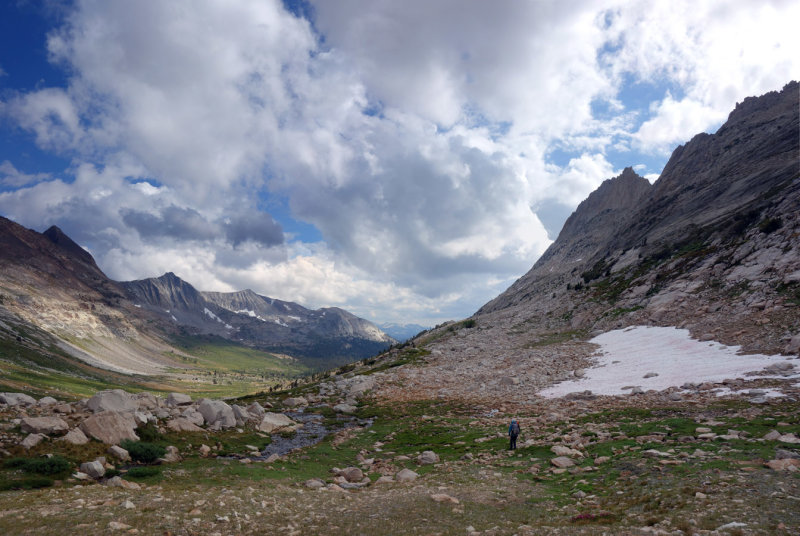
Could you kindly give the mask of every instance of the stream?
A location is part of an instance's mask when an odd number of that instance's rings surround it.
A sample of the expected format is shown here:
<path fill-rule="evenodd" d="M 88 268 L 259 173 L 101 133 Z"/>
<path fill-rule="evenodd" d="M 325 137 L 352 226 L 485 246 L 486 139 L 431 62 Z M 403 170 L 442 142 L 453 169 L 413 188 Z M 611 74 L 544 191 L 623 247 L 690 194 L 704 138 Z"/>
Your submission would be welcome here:
<path fill-rule="evenodd" d="M 261 454 L 265 458 L 273 454 L 283 456 L 296 449 L 315 445 L 331 433 L 344 429 L 360 426 L 368 426 L 372 424 L 372 419 L 362 420 L 352 416 L 342 415 L 337 416 L 338 424 L 333 427 L 327 427 L 323 424 L 324 416 L 317 414 L 299 411 L 284 413 L 293 420 L 302 424 L 291 437 L 285 437 L 278 433 L 271 434 L 271 443 L 265 447 Z"/>

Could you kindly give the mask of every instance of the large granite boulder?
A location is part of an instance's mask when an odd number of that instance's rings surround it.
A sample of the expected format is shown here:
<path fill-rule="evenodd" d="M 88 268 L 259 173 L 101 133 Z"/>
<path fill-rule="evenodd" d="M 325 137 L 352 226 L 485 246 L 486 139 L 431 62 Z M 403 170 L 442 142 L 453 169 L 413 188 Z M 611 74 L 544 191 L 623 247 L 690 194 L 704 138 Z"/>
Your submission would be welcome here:
<path fill-rule="evenodd" d="M 159 398 L 152 394 L 147 392 L 142 392 L 132 395 L 132 399 L 134 400 L 137 405 L 139 410 L 154 410 L 160 407 L 160 402 Z"/>
<path fill-rule="evenodd" d="M 0 403 L 4 403 L 10 406 L 27 406 L 36 404 L 36 399 L 26 394 L 22 393 L 0 393 Z"/>
<path fill-rule="evenodd" d="M 234 427 L 237 425 L 235 416 L 232 407 L 223 401 L 218 400 L 202 399 L 198 405 L 198 410 L 202 415 L 206 424 L 213 430 L 217 430 Z"/>
<path fill-rule="evenodd" d="M 69 431 L 69 424 L 60 418 L 54 416 L 46 417 L 25 417 L 21 419 L 20 427 L 22 431 L 26 433 L 58 434 Z"/>
<path fill-rule="evenodd" d="M 97 393 L 89 399 L 86 404 L 89 409 L 95 413 L 99 413 L 105 411 L 119 412 L 134 411 L 138 410 L 138 404 L 131 394 L 119 389 L 101 391 Z"/>
<path fill-rule="evenodd" d="M 91 416 L 80 424 L 80 428 L 86 435 L 104 443 L 111 445 L 117 444 L 126 439 L 137 440 L 140 438 L 135 434 L 136 424 L 132 413 L 124 412 L 105 411 Z"/>
<path fill-rule="evenodd" d="M 166 426 L 169 430 L 177 432 L 202 432 L 205 430 L 184 417 L 178 417 L 168 421 Z"/>
<path fill-rule="evenodd" d="M 184 410 L 180 416 L 197 426 L 202 426 L 205 422 L 203 415 L 198 411 L 196 407 L 190 406 Z"/>
<path fill-rule="evenodd" d="M 257 429 L 262 432 L 269 433 L 284 429 L 294 429 L 299 425 L 285 414 L 267 412 L 262 418 L 262 420 Z"/>
<path fill-rule="evenodd" d="M 170 393 L 167 397 L 165 404 L 170 407 L 173 407 L 190 405 L 192 402 L 191 396 L 183 393 Z"/>

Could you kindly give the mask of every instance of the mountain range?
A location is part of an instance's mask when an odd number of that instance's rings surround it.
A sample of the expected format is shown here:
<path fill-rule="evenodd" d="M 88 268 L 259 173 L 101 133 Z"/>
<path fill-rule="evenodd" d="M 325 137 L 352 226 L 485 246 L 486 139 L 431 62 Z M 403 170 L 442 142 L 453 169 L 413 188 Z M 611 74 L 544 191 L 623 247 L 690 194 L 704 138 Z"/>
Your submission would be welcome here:
<path fill-rule="evenodd" d="M 28 342 L 44 351 L 51 346 L 95 367 L 127 374 L 152 374 L 183 365 L 176 356 L 185 356 L 187 349 L 174 342 L 181 337 L 215 337 L 241 346 L 291 357 L 314 369 L 326 368 L 373 355 L 396 342 L 370 322 L 335 307 L 312 311 L 297 304 L 264 297 L 249 290 L 231 293 L 201 292 L 171 273 L 156 278 L 127 282 L 112 281 L 102 272 L 90 254 L 54 225 L 41 234 L 0 216 L 0 338 L 21 339 L 21 333 L 35 333 L 47 340 L 36 343 L 32 337 Z"/>

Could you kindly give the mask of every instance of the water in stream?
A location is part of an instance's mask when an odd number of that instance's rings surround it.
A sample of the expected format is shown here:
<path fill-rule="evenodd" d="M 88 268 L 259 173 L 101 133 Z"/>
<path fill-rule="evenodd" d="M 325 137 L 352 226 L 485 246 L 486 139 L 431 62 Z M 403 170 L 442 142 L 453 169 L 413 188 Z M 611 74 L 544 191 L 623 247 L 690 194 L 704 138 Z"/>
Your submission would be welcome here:
<path fill-rule="evenodd" d="M 324 437 L 333 432 L 344 429 L 359 426 L 368 426 L 372 423 L 371 419 L 363 420 L 351 416 L 341 415 L 337 416 L 338 424 L 330 429 L 323 424 L 324 419 L 322 415 L 311 413 L 301 411 L 284 413 L 293 420 L 302 424 L 291 437 L 283 437 L 279 432 L 271 435 L 272 442 L 260 453 L 264 458 L 274 454 L 282 456 L 295 449 L 311 446 L 320 442 Z"/>

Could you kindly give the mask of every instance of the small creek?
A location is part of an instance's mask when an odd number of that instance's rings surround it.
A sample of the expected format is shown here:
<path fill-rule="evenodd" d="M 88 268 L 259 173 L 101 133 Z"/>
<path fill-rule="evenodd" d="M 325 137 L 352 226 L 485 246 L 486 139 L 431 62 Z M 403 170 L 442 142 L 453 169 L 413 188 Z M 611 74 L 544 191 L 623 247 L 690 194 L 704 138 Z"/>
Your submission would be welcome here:
<path fill-rule="evenodd" d="M 332 427 L 326 427 L 323 423 L 324 419 L 322 415 L 311 413 L 306 413 L 302 411 L 284 413 L 293 420 L 302 424 L 291 437 L 284 437 L 279 433 L 271 434 L 271 443 L 265 447 L 261 454 L 264 458 L 274 454 L 282 456 L 296 449 L 311 446 L 318 443 L 331 433 L 344 429 L 360 426 L 368 426 L 372 424 L 372 419 L 361 420 L 351 416 L 337 415 L 337 424 Z"/>

